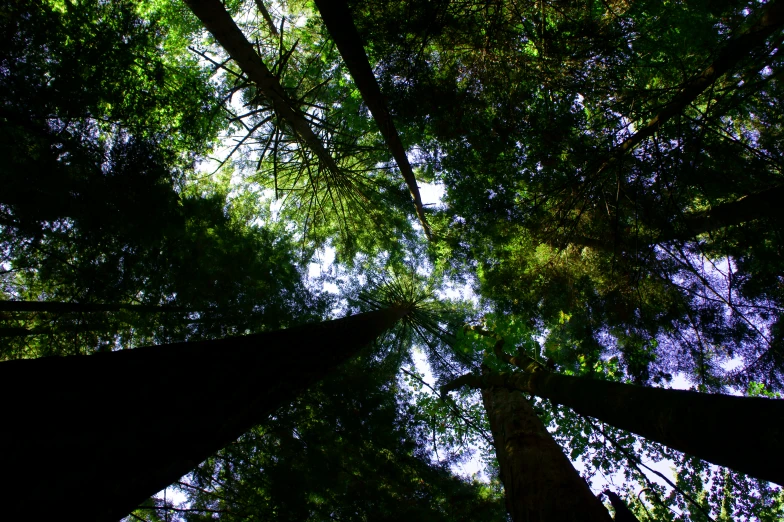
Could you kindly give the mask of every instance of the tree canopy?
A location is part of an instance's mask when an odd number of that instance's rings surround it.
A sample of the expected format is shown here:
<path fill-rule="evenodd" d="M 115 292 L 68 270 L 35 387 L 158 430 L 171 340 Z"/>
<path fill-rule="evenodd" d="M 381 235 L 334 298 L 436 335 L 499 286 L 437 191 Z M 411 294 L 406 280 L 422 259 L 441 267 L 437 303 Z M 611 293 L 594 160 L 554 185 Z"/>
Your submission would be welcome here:
<path fill-rule="evenodd" d="M 381 0 L 197 0 L 159 1 L 41 0 L 0 6 L 0 282 L 0 367 L 55 368 L 52 357 L 81 356 L 63 361 L 113 361 L 100 354 L 156 346 L 227 346 L 262 333 L 295 329 L 369 311 L 406 308 L 398 325 L 366 347 L 351 347 L 350 361 L 312 373 L 314 354 L 334 341 L 317 341 L 297 382 L 296 356 L 281 341 L 268 356 L 269 371 L 296 392 L 276 395 L 222 448 L 172 485 L 178 499 L 152 497 L 129 515 L 132 520 L 512 520 L 590 511 L 595 519 L 682 520 L 778 520 L 784 515 L 779 445 L 784 371 L 784 112 L 784 1 L 579 0 L 395 1 Z M 170 387 L 141 391 L 152 362 L 122 383 L 132 400 L 193 401 Z M 193 439 L 229 422 L 208 404 L 196 423 L 197 403 L 188 406 Z M 195 390 L 241 402 L 212 376 L 188 362 Z M 33 369 L 26 409 L 54 393 L 55 380 Z M 71 395 L 91 405 L 90 376 Z M 246 367 L 236 388 L 259 394 Z M 215 348 L 212 372 L 226 367 L 229 355 Z M 469 460 L 481 472 L 469 478 L 456 472 Z M 92 393 L 111 395 L 113 384 L 103 378 Z M 120 410 L 116 418 L 138 423 L 140 412 Z M 576 504 L 557 502 L 555 481 Z M 161 432 L 183 438 L 180 428 Z"/>

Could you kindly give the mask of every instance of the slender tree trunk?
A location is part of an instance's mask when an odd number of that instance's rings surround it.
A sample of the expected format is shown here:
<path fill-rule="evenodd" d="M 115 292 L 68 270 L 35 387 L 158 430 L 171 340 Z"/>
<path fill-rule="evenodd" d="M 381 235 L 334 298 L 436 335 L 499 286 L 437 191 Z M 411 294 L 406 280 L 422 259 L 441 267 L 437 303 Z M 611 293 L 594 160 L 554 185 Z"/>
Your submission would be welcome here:
<path fill-rule="evenodd" d="M 579 475 L 540 420 L 531 406 L 520 392 L 500 387 L 487 387 L 482 390 L 483 402 L 488 415 L 505 492 L 507 509 L 513 522 L 588 521 L 610 522 L 611 518 L 604 506 L 592 493 L 587 484 Z"/>
<path fill-rule="evenodd" d="M 734 201 L 719 204 L 707 210 L 684 215 L 682 221 L 683 232 L 672 230 L 664 232 L 658 239 L 659 242 L 674 239 L 682 239 L 687 240 L 704 233 L 715 231 L 724 227 L 737 225 L 765 217 L 780 217 L 782 213 L 781 205 L 784 198 L 784 186 L 777 186 L 757 193 L 744 196 Z"/>
<path fill-rule="evenodd" d="M 335 176 L 341 176 L 340 170 L 329 152 L 311 128 L 304 116 L 293 108 L 289 99 L 278 79 L 266 66 L 252 45 L 247 39 L 226 10 L 220 0 L 186 0 L 186 3 L 209 31 L 248 77 L 271 102 L 275 111 L 307 145 L 316 155 L 324 166 Z"/>
<path fill-rule="evenodd" d="M 658 131 L 661 125 L 680 113 L 721 76 L 730 70 L 754 50 L 764 44 L 767 39 L 784 25 L 784 2 L 780 0 L 771 0 L 762 7 L 762 12 L 756 23 L 731 40 L 722 48 L 714 62 L 699 74 L 686 83 L 681 92 L 668 103 L 643 127 L 615 148 L 610 157 L 600 168 L 597 174 L 602 172 L 611 164 L 617 161 L 621 156 Z"/>
<path fill-rule="evenodd" d="M 0 362 L 0 394 L 4 399 L 0 445 L 3 449 L 0 493 L 7 519 L 55 519 L 70 509 L 77 510 L 81 519 L 92 521 L 115 521 L 128 514 L 142 501 L 180 478 L 200 462 L 236 438 L 357 353 L 409 312 L 399 307 L 274 332 L 209 341 L 163 345 L 95 355 Z"/>
<path fill-rule="evenodd" d="M 268 10 L 262 0 L 255 0 L 256 5 L 259 12 L 264 19 L 272 35 L 277 36 L 279 35 L 278 31 L 272 18 Z"/>
<path fill-rule="evenodd" d="M 55 328 L 48 328 L 42 327 L 29 329 L 24 327 L 16 327 L 0 328 L 0 338 L 13 338 L 43 335 L 70 334 L 76 334 L 88 332 L 96 332 L 107 333 L 111 331 L 116 331 L 116 326 L 112 325 L 111 326 L 105 325 L 103 327 L 79 324 L 79 325 L 68 324 L 70 325 L 62 325 Z"/>
<path fill-rule="evenodd" d="M 525 372 L 510 374 L 495 374 L 486 376 L 464 375 L 443 388 L 443 393 L 466 384 L 473 387 L 502 386 L 537 395 L 573 409 L 577 412 L 718 465 L 727 467 L 754 477 L 784 485 L 784 455 L 781 451 L 781 443 L 784 439 L 784 400 L 742 397 L 646 387 L 587 378 L 561 375 L 537 369 L 532 364 L 524 363 Z"/>
<path fill-rule="evenodd" d="M 637 247 L 645 247 L 668 241 L 677 240 L 689 241 L 701 234 L 713 232 L 729 226 L 735 226 L 762 218 L 780 218 L 782 214 L 780 206 L 784 198 L 784 186 L 775 186 L 757 193 L 746 195 L 736 200 L 719 204 L 707 210 L 684 214 L 676 223 L 667 223 L 659 227 L 663 230 L 656 238 L 640 237 Z M 610 253 L 626 250 L 634 246 L 635 238 L 623 238 L 622 244 L 616 245 L 612 238 L 596 239 L 577 234 L 568 237 L 568 243 Z M 547 243 L 557 248 L 564 244 L 555 239 L 547 239 Z"/>
<path fill-rule="evenodd" d="M 415 204 L 417 215 L 427 237 L 431 240 L 431 231 L 427 223 L 421 198 L 415 176 L 407 156 L 370 65 L 361 39 L 356 29 L 351 13 L 345 0 L 315 0 L 324 23 L 336 45 L 354 81 L 377 124 L 398 165 Z"/>
<path fill-rule="evenodd" d="M 194 311 L 186 308 L 166 306 L 123 304 L 104 304 L 45 301 L 28 301 L 0 300 L 0 312 L 14 312 L 63 313 L 78 313 L 109 312 L 130 311 L 147 313 L 170 312 L 189 312 Z"/>

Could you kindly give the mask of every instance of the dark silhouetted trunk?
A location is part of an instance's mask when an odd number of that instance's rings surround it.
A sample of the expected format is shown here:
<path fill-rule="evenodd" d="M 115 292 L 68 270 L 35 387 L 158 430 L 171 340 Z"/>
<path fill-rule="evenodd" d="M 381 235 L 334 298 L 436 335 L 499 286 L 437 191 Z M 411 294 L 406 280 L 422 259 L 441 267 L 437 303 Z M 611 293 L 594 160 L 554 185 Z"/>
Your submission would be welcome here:
<path fill-rule="evenodd" d="M 274 23 L 268 10 L 264 4 L 262 0 L 255 0 L 256 5 L 259 12 L 262 16 L 267 24 L 270 31 L 272 35 L 277 36 L 279 35 L 278 31 Z"/>
<path fill-rule="evenodd" d="M 482 390 L 483 402 L 489 419 L 505 492 L 507 509 L 513 522 L 588 521 L 610 522 L 611 518 L 604 506 L 594 495 L 542 423 L 531 406 L 520 392 L 499 387 L 487 387 Z"/>
<path fill-rule="evenodd" d="M 402 174 L 415 205 L 418 217 L 427 237 L 431 239 L 431 233 L 425 217 L 423 205 L 416 180 L 411 166 L 370 65 L 361 39 L 357 31 L 347 4 L 344 0 L 315 0 L 325 25 L 336 45 L 355 83 L 372 114 Z"/>
<path fill-rule="evenodd" d="M 533 394 L 571 408 L 577 412 L 718 465 L 727 467 L 754 477 L 784 485 L 784 456 L 781 451 L 781 442 L 784 438 L 784 400 L 742 397 L 645 387 L 581 377 L 567 376 L 536 369 L 535 364 L 518 364 L 528 371 L 511 374 L 494 374 L 486 376 L 465 375 L 443 387 L 445 392 L 467 385 L 474 387 L 503 386 Z"/>
<path fill-rule="evenodd" d="M 307 145 L 316 155 L 324 166 L 335 176 L 341 176 L 340 171 L 334 159 L 319 138 L 313 131 L 304 116 L 293 108 L 289 99 L 279 81 L 266 66 L 252 45 L 247 39 L 226 10 L 220 0 L 185 0 L 187 4 L 217 41 L 267 99 L 271 101 L 275 111 Z"/>
<path fill-rule="evenodd" d="M 74 509 L 80 519 L 91 521 L 115 521 L 128 514 L 142 501 L 180 478 L 206 458 L 234 440 L 357 353 L 408 313 L 406 308 L 391 308 L 335 320 L 267 333 L 209 341 L 163 345 L 95 355 L 0 362 L 0 394 L 4 399 L 0 445 L 3 449 L 0 493 L 8 520 L 55 519 Z"/>
<path fill-rule="evenodd" d="M 728 226 L 732 226 L 767 217 L 780 217 L 782 213 L 781 205 L 784 198 L 784 186 L 778 186 L 753 194 L 742 197 L 734 201 L 719 204 L 707 210 L 684 215 L 680 224 L 681 231 L 673 230 L 663 232 L 657 242 L 675 239 L 687 240 L 704 233 L 715 231 Z"/>
<path fill-rule="evenodd" d="M 0 338 L 22 337 L 31 335 L 35 335 L 40 332 L 36 329 L 35 330 L 22 327 L 10 327 L 8 328 L 0 328 Z"/>
<path fill-rule="evenodd" d="M 615 511 L 615 514 L 613 518 L 615 522 L 639 522 L 639 520 L 628 507 L 622 499 L 615 493 L 609 490 L 604 490 L 603 493 L 610 501 Z"/>
<path fill-rule="evenodd" d="M 577 234 L 573 234 L 560 243 L 557 239 L 546 238 L 548 244 L 561 249 L 566 243 L 611 253 L 616 253 L 620 251 L 628 251 L 633 248 L 642 248 L 673 240 L 689 241 L 702 234 L 713 232 L 729 226 L 736 226 L 759 219 L 769 218 L 780 219 L 783 214 L 780 207 L 784 197 L 784 186 L 776 186 L 753 194 L 747 195 L 733 201 L 718 204 L 707 210 L 684 214 L 673 222 L 652 226 L 661 228 L 661 233 L 655 237 L 624 237 L 619 245 L 611 238 L 597 239 Z"/>

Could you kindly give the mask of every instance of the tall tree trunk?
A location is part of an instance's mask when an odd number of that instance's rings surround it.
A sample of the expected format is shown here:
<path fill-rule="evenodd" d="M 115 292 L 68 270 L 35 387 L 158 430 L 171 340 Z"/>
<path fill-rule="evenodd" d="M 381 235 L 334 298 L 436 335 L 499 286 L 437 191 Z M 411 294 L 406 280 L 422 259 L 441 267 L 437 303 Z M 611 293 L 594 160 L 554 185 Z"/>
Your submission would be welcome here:
<path fill-rule="evenodd" d="M 252 45 L 247 39 L 226 10 L 220 0 L 186 0 L 186 3 L 209 31 L 248 77 L 271 102 L 275 111 L 307 145 L 316 155 L 327 170 L 335 176 L 341 176 L 340 170 L 329 152 L 311 128 L 304 116 L 293 108 L 289 99 L 278 79 L 266 66 Z"/>
<path fill-rule="evenodd" d="M 755 49 L 764 44 L 767 39 L 784 25 L 784 2 L 780 0 L 770 0 L 764 7 L 756 23 L 731 40 L 722 48 L 714 62 L 699 74 L 687 82 L 680 92 L 668 103 L 643 127 L 615 148 L 610 157 L 600 168 L 597 173 L 601 173 L 624 154 L 633 149 L 642 141 L 657 132 L 661 125 L 680 113 L 721 76 L 730 70 Z"/>
<path fill-rule="evenodd" d="M 91 521 L 117 521 L 153 494 L 179 479 L 203 460 L 264 419 L 282 405 L 353 356 L 409 312 L 406 308 L 395 307 L 340 319 L 262 334 L 199 342 L 170 344 L 95 355 L 0 362 L 0 394 L 4 399 L 0 445 L 3 449 L 0 494 L 8 520 L 28 520 L 33 512 L 38 519 L 55 519 L 69 510 L 77 510 L 81 518 Z"/>
<path fill-rule="evenodd" d="M 369 63 L 362 41 L 357 31 L 347 4 L 344 0 L 315 0 L 325 25 L 336 45 L 354 81 L 377 124 L 400 169 L 415 205 L 417 215 L 427 237 L 431 240 L 431 231 L 427 223 L 417 182 L 408 158 Z"/>
<path fill-rule="evenodd" d="M 537 395 L 573 409 L 577 412 L 718 465 L 727 467 L 754 477 L 784 485 L 784 455 L 781 451 L 781 443 L 784 439 L 784 400 L 742 397 L 646 387 L 587 378 L 561 375 L 537 369 L 534 364 L 516 362 L 527 371 L 511 374 L 465 375 L 443 387 L 443 393 L 464 385 L 475 387 L 501 386 Z"/>
<path fill-rule="evenodd" d="M 579 475 L 540 420 L 531 406 L 520 392 L 500 387 L 487 387 L 482 390 L 483 402 L 488 415 L 505 492 L 507 509 L 513 522 L 588 521 L 610 522 L 611 518 L 604 506 L 592 493 L 587 484 Z"/>
<path fill-rule="evenodd" d="M 21 337 L 33 335 L 37 334 L 39 332 L 37 330 L 33 330 L 22 327 L 9 327 L 7 328 L 0 328 L 0 338 L 4 338 Z"/>

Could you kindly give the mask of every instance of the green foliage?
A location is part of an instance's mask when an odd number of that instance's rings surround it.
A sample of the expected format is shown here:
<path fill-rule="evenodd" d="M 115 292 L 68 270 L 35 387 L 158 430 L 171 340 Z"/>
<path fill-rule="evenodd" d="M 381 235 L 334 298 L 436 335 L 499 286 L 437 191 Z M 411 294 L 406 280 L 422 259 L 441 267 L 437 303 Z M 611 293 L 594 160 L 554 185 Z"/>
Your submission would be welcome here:
<path fill-rule="evenodd" d="M 781 398 L 781 393 L 777 392 L 772 392 L 767 389 L 763 383 L 755 382 L 750 382 L 748 388 L 745 395 L 752 397 L 760 397 L 777 398 L 777 399 Z"/>
<path fill-rule="evenodd" d="M 174 514 L 173 520 L 209 520 L 213 516 L 208 510 L 221 513 L 221 519 L 280 520 L 400 520 L 503 520 L 504 516 L 501 500 L 484 485 L 452 477 L 446 468 L 429 463 L 420 437 L 410 429 L 417 425 L 411 411 L 398 407 L 402 390 L 390 379 L 396 366 L 392 357 L 381 363 L 358 361 L 316 386 L 290 406 L 280 410 L 267 423 L 252 431 L 203 464 L 181 483 L 180 489 L 188 496 L 193 512 Z"/>
<path fill-rule="evenodd" d="M 437 241 L 425 245 L 414 221 L 410 197 L 372 118 L 312 4 L 300 0 L 268 4 L 280 35 L 272 34 L 252 0 L 232 0 L 224 5 L 280 83 L 292 110 L 304 117 L 339 169 L 332 173 L 210 36 L 183 2 L 147 1 L 54 0 L 5 3 L 0 9 L 0 155 L 0 279 L 3 299 L 176 307 L 172 312 L 11 312 L 0 314 L 0 359 L 72 354 L 225 336 L 285 327 L 334 313 L 396 305 L 414 308 L 404 326 L 383 340 L 386 351 L 321 384 L 200 467 L 182 487 L 195 511 L 166 512 L 154 499 L 135 514 L 147 520 L 268 519 L 501 519 L 497 482 L 486 486 L 454 479 L 446 468 L 475 445 L 489 449 L 480 403 L 469 391 L 445 402 L 427 387 L 410 349 L 421 347 L 438 385 L 485 365 L 495 372 L 510 369 L 489 354 L 496 339 L 462 327 L 474 323 L 505 339 L 509 355 L 527 355 L 553 370 L 582 377 L 667 387 L 678 374 L 699 390 L 779 398 L 784 388 L 783 225 L 775 203 L 741 211 L 731 205 L 783 186 L 784 151 L 781 30 L 740 58 L 639 143 L 623 151 L 618 146 L 649 123 L 753 23 L 767 4 L 745 0 L 468 2 L 374 0 L 349 3 L 386 103 L 420 180 L 444 185 L 443 203 L 427 213 Z M 716 520 L 781 518 L 781 490 L 675 453 L 538 400 L 534 407 L 569 454 L 595 482 L 621 473 L 620 493 L 643 520 Z M 336 268 L 319 282 L 344 282 L 333 299 L 305 280 L 303 266 L 325 246 L 336 250 Z M 674 463 L 679 491 L 650 480 L 634 456 Z M 475 285 L 477 305 L 434 298 L 452 283 Z M 201 173 L 209 154 L 220 162 Z M 403 366 L 404 382 L 391 378 Z"/>
<path fill-rule="evenodd" d="M 192 56 L 173 52 L 174 44 L 155 20 L 140 19 L 128 3 L 69 2 L 61 4 L 14 5 L 0 23 L 7 46 L 7 71 L 0 82 L 0 95 L 5 100 L 0 131 L 9 162 L 1 172 L 7 188 L 0 199 L 4 298 L 91 303 L 169 305 L 181 311 L 161 314 L 131 311 L 80 314 L 16 313 L 1 316 L 2 359 L 80 353 L 278 328 L 321 314 L 327 303 L 304 288 L 288 234 L 258 225 L 259 210 L 246 197 L 230 201 L 228 189 L 216 190 L 208 181 L 182 186 L 183 173 L 190 171 L 192 158 L 208 150 L 217 130 L 215 90 Z"/>
<path fill-rule="evenodd" d="M 781 225 L 771 211 L 748 217 L 736 216 L 728 227 L 715 226 L 703 234 L 689 232 L 695 213 L 782 184 L 780 149 L 770 137 L 779 134 L 781 58 L 775 38 L 756 49 L 634 150 L 624 154 L 612 150 L 635 130 L 644 127 L 684 85 L 734 42 L 727 37 L 741 33 L 758 19 L 759 5 L 745 2 L 706 2 L 687 6 L 677 2 L 492 4 L 485 8 L 437 3 L 374 2 L 356 5 L 359 26 L 378 62 L 378 71 L 393 111 L 417 139 L 427 175 L 446 185 L 445 206 L 433 220 L 444 242 L 434 247 L 440 262 L 454 273 L 476 272 L 479 292 L 490 307 L 525 318 L 545 333 L 553 350 L 572 350 L 593 365 L 601 358 L 617 357 L 628 379 L 640 383 L 658 382 L 686 368 L 703 389 L 743 388 L 752 379 L 781 387 L 781 366 L 777 322 L 782 310 L 777 279 Z M 722 369 L 738 357 L 744 364 L 733 373 Z"/>

